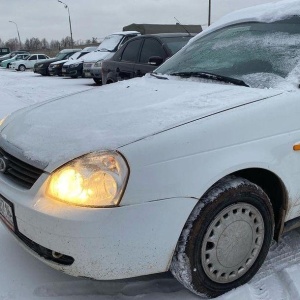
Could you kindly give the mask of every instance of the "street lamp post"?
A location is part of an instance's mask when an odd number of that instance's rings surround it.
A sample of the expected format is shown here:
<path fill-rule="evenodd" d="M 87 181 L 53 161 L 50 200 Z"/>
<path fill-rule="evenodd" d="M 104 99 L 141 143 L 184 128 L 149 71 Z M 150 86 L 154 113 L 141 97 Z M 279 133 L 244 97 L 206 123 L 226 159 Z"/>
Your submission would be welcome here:
<path fill-rule="evenodd" d="M 17 23 L 16 23 L 12 21 L 8 21 L 15 24 L 17 29 L 18 36 L 20 47 L 21 50 L 22 46 L 20 36 L 18 28 Z"/>
<path fill-rule="evenodd" d="M 68 5 L 63 2 L 59 0 L 57 1 L 61 3 L 62 3 L 67 10 L 68 10 L 69 20 L 70 31 L 71 39 L 71 43 L 73 49 L 73 43 L 72 28 L 71 22 L 70 11 Z"/>
<path fill-rule="evenodd" d="M 209 5 L 208 20 L 208 26 L 212 25 L 211 24 L 211 0 L 209 0 Z"/>

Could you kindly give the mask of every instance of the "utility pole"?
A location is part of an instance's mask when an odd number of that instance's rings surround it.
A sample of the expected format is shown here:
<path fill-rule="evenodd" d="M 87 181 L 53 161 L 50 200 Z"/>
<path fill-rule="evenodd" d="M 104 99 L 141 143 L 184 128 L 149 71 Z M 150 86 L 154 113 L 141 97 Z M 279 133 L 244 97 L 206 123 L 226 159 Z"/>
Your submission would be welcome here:
<path fill-rule="evenodd" d="M 61 3 L 62 3 L 67 10 L 68 10 L 69 22 L 70 29 L 71 43 L 72 49 L 74 46 L 73 39 L 72 30 L 71 19 L 70 15 L 70 11 L 68 5 L 63 2 L 59 0 L 57 1 Z"/>
<path fill-rule="evenodd" d="M 209 5 L 208 20 L 208 26 L 212 25 L 211 24 L 211 0 L 209 0 Z"/>
<path fill-rule="evenodd" d="M 8 21 L 15 24 L 17 29 L 18 37 L 19 41 L 20 49 L 22 49 L 22 46 L 19 32 L 18 28 L 17 23 L 16 23 L 12 21 Z"/>

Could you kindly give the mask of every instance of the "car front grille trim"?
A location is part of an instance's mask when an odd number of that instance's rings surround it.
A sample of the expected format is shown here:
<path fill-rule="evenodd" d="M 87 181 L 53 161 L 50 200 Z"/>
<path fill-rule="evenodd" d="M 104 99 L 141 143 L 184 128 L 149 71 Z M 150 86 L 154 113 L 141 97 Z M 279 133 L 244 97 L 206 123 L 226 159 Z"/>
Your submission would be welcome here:
<path fill-rule="evenodd" d="M 3 175 L 5 176 L 20 186 L 27 189 L 30 189 L 42 174 L 43 170 L 39 169 L 28 164 L 17 158 L 0 148 L 0 158 L 4 158 L 6 165 L 5 171 L 4 169 Z"/>

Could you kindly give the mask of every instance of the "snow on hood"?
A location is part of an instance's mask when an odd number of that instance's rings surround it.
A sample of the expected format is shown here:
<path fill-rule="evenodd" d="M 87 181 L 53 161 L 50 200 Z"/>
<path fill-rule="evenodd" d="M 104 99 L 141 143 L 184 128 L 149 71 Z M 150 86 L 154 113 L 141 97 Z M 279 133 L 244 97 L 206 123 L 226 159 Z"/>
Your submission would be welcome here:
<path fill-rule="evenodd" d="M 230 85 L 177 80 L 161 80 L 147 76 L 145 77 L 121 82 L 58 99 L 50 100 L 16 112 L 6 122 L 0 134 L 0 141 L 1 147 L 9 146 L 18 149 L 23 153 L 19 154 L 37 166 L 49 166 L 49 171 L 74 158 L 93 151 L 112 150 L 181 124 L 247 103 L 280 94 L 279 90 L 271 90 L 255 89 Z"/>
<path fill-rule="evenodd" d="M 202 32 L 195 37 L 190 40 L 188 44 L 194 40 L 199 38 L 211 32 L 227 26 L 233 25 L 238 23 L 249 22 L 262 22 L 269 23 L 285 19 L 289 17 L 296 16 L 300 16 L 300 0 L 284 0 L 282 1 L 274 2 L 258 5 L 243 9 L 235 11 L 231 13 L 226 15 Z"/>

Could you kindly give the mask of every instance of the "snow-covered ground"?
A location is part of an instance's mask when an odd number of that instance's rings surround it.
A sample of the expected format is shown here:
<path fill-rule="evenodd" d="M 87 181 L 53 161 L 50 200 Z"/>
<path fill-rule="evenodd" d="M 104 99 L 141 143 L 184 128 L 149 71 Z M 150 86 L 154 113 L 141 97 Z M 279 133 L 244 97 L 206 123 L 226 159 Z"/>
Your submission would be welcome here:
<path fill-rule="evenodd" d="M 55 271 L 32 257 L 21 248 L 0 224 L 0 300 L 27 299 L 31 300 L 42 299 L 68 300 L 73 299 L 122 300 L 134 299 L 183 300 L 201 299 L 189 292 L 173 279 L 169 273 L 113 282 L 105 282 L 74 278 Z M 265 263 L 259 272 L 250 283 L 226 294 L 218 298 L 224 300 L 259 300 L 300 299 L 300 229 L 284 235 L 279 244 L 273 244 Z M 21 73 L 0 68 L 0 119 L 5 116 L 20 108 L 52 98 L 93 88 L 102 89 L 93 84 L 91 79 L 71 79 L 55 77 L 45 77 L 28 72 Z"/>

